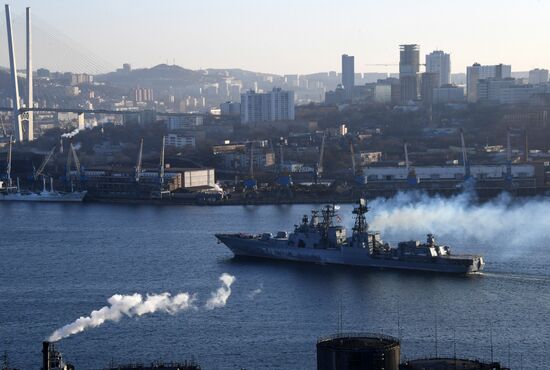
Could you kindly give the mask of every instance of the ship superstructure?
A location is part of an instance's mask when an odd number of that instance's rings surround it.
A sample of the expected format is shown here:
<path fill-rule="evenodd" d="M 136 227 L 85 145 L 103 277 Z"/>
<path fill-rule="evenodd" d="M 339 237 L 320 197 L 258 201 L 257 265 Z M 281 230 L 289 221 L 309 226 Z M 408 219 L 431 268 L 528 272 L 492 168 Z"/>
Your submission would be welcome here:
<path fill-rule="evenodd" d="M 428 234 L 425 243 L 414 240 L 399 242 L 396 248 L 383 241 L 379 232 L 370 231 L 365 216 L 369 210 L 365 199 L 361 199 L 353 210 L 356 219 L 349 237 L 345 227 L 334 223 L 337 218 L 338 205 L 327 205 L 319 211 L 312 211 L 311 216 L 304 215 L 300 224 L 296 225 L 292 234 L 281 230 L 274 236 L 270 233 L 264 233 L 259 235 L 242 233 L 236 234 L 216 234 L 217 239 L 224 244 L 237 256 L 247 256 L 330 264 L 350 265 L 384 269 L 395 269 L 428 271 L 463 274 L 474 273 L 483 269 L 484 265 L 483 257 L 476 255 L 453 255 L 449 246 L 437 245 L 434 234 Z"/>

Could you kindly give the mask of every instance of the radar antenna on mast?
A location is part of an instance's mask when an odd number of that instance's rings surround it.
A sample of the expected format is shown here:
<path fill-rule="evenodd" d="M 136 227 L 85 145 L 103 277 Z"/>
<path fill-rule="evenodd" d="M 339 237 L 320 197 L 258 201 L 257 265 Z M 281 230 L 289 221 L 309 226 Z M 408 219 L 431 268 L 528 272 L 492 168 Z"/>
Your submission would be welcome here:
<path fill-rule="evenodd" d="M 366 221 L 365 215 L 369 210 L 366 199 L 362 198 L 358 201 L 358 206 L 352 212 L 356 215 L 355 222 L 353 229 L 352 239 L 355 241 L 364 241 L 363 238 L 368 232 L 368 224 Z"/>

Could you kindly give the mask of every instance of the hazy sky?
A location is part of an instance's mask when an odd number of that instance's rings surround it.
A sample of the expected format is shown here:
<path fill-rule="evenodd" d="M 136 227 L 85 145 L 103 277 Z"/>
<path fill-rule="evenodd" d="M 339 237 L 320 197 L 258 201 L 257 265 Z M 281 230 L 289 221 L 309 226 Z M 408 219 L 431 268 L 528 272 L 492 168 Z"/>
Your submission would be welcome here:
<path fill-rule="evenodd" d="M 134 67 L 146 67 L 168 62 L 191 68 L 239 68 L 272 73 L 307 73 L 340 69 L 340 56 L 343 52 L 356 56 L 356 72 L 378 71 L 383 72 L 396 71 L 397 67 L 371 66 L 365 64 L 398 63 L 398 45 L 402 43 L 420 44 L 422 61 L 425 54 L 437 48 L 452 53 L 452 73 L 465 71 L 465 66 L 477 62 L 484 64 L 509 63 L 515 71 L 550 66 L 549 0 L 463 0 L 457 1 L 435 0 L 330 0 L 243 0 L 233 1 L 211 0 L 88 0 L 11 0 L 17 32 L 18 68 L 24 67 L 23 50 L 24 7 L 30 6 L 36 19 L 34 65 L 54 69 L 115 68 L 127 61 Z M 0 65 L 7 65 L 5 21 L 2 13 L 0 40 Z M 65 45 L 66 37 L 74 41 L 68 45 L 78 45 L 73 50 Z M 92 57 L 86 56 L 85 50 L 90 50 Z"/>

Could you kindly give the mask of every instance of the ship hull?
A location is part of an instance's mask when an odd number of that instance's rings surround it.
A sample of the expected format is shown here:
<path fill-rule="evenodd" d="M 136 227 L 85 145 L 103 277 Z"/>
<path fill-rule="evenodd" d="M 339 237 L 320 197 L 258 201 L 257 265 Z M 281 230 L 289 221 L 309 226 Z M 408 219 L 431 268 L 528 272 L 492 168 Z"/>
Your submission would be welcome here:
<path fill-rule="evenodd" d="M 61 193 L 36 193 L 24 194 L 18 193 L 0 194 L 0 201 L 30 202 L 82 202 L 87 194 L 86 190 L 81 192 Z"/>
<path fill-rule="evenodd" d="M 372 257 L 364 250 L 349 247 L 320 249 L 290 247 L 285 240 L 272 240 L 264 241 L 257 239 L 245 239 L 231 235 L 217 234 L 218 240 L 229 248 L 235 256 L 243 256 L 322 264 L 329 264 L 353 266 L 377 269 L 391 269 L 415 271 L 424 271 L 454 274 L 469 274 L 479 272 L 483 267 L 483 262 L 481 258 L 472 260 L 456 258 L 421 259 L 413 260 L 405 260 L 397 258 L 383 257 Z"/>

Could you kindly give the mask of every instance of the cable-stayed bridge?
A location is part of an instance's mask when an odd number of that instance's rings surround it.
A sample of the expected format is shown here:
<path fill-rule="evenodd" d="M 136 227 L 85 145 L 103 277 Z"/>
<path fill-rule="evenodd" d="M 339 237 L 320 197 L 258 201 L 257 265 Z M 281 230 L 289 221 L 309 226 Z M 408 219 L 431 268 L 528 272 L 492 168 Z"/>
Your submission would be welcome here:
<path fill-rule="evenodd" d="M 95 114 L 128 116 L 143 115 L 150 117 L 187 116 L 191 113 L 159 112 L 148 109 L 88 109 L 80 107 L 34 107 L 33 100 L 33 43 L 32 36 L 33 25 L 31 21 L 31 12 L 29 7 L 26 8 L 25 17 L 25 38 L 26 64 L 24 85 L 22 89 L 25 93 L 20 95 L 20 88 L 17 76 L 18 71 L 14 35 L 13 21 L 9 5 L 5 5 L 5 23 L 7 34 L 8 55 L 10 64 L 10 96 L 13 102 L 13 107 L 0 107 L 0 112 L 10 112 L 13 124 L 13 135 L 16 142 L 34 140 L 33 134 L 34 112 L 47 113 L 74 113 L 78 115 L 78 122 L 84 124 L 84 114 Z M 76 48 L 61 40 L 61 44 L 67 49 L 63 53 L 63 58 L 80 59 L 76 61 L 76 68 L 83 70 L 93 71 L 99 73 L 108 69 L 107 63 L 86 52 L 79 52 Z M 59 37 L 52 32 L 49 25 L 42 24 L 37 27 L 40 36 L 59 41 Z M 25 105 L 20 105 L 21 97 L 25 101 Z M 1 27 L 3 22 L 0 22 Z"/>

